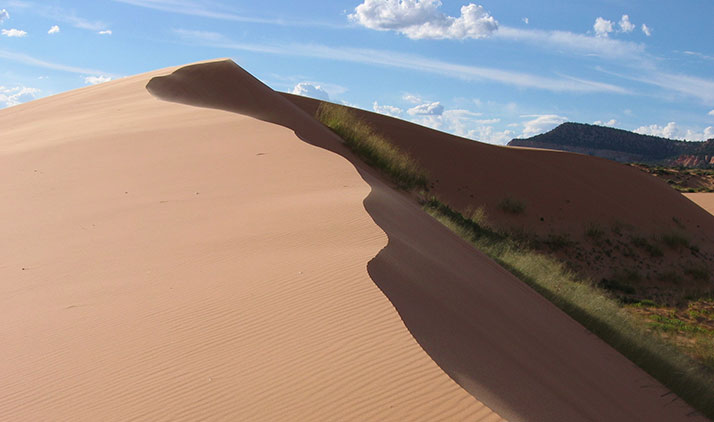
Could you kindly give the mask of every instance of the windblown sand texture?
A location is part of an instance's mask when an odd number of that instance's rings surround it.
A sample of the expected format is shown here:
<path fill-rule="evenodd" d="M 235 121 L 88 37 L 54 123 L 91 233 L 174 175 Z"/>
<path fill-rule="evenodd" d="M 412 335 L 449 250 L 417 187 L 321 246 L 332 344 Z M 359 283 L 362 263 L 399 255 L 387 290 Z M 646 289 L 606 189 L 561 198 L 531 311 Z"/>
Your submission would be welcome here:
<path fill-rule="evenodd" d="M 266 87 L 230 61 L 219 61 L 149 73 L 59 95 L 0 111 L 0 192 L 6 199 L 0 208 L 3 242 L 0 270 L 0 351 L 0 420 L 398 420 L 539 421 L 704 421 L 658 383 L 501 268 L 426 215 L 411 199 L 391 188 L 345 150 L 338 139 L 295 105 Z"/>

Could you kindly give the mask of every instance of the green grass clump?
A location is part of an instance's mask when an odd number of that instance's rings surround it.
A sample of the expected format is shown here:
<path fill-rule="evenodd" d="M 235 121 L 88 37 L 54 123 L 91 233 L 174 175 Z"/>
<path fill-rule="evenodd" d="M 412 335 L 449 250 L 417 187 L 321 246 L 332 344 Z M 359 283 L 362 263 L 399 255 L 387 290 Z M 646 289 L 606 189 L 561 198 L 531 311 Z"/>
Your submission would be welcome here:
<path fill-rule="evenodd" d="M 375 131 L 373 127 L 361 120 L 346 107 L 334 104 L 322 102 L 316 113 L 316 118 L 342 138 L 347 146 L 368 164 L 381 170 L 402 188 L 407 189 L 418 187 L 427 188 L 428 180 L 426 173 L 414 159 Z"/>
<path fill-rule="evenodd" d="M 596 223 L 591 223 L 586 226 L 585 231 L 585 235 L 589 238 L 593 240 L 597 240 L 601 239 L 604 235 L 605 231 L 602 226 Z"/>
<path fill-rule="evenodd" d="M 690 242 L 688 238 L 683 234 L 675 232 L 666 233 L 661 236 L 661 239 L 664 244 L 670 248 L 676 250 L 683 248 L 687 248 L 690 246 Z"/>
<path fill-rule="evenodd" d="M 504 212 L 512 214 L 522 214 L 525 210 L 526 206 L 524 202 L 514 198 L 506 197 L 498 204 L 499 209 L 500 209 Z"/>
<path fill-rule="evenodd" d="M 561 263 L 552 258 L 525 247 L 502 233 L 483 227 L 437 200 L 433 198 L 425 202 L 424 207 L 427 212 L 461 237 L 472 242 L 475 246 L 605 341 L 708 417 L 714 417 L 714 373 L 677 349 L 673 344 L 652 333 L 652 329 L 669 330 L 682 325 L 674 321 L 650 321 L 656 326 L 649 326 L 627 313 L 617 301 L 595 286 L 580 280 Z M 626 284 L 619 282 L 617 287 L 622 288 Z"/>
<path fill-rule="evenodd" d="M 631 239 L 632 244 L 637 247 L 646 251 L 650 254 L 651 257 L 662 257 L 664 254 L 662 250 L 658 246 L 654 245 L 644 238 L 645 237 L 634 236 Z"/>

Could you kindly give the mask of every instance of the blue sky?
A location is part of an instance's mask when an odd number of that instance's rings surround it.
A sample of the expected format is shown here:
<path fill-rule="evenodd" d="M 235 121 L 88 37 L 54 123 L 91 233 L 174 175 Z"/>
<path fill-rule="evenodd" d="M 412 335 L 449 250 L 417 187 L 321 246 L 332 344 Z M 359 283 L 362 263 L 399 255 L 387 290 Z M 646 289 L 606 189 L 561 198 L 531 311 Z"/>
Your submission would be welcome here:
<path fill-rule="evenodd" d="M 318 97 L 395 116 L 466 137 L 497 144 L 549 130 L 564 121 L 594 123 L 651 134 L 689 140 L 714 139 L 714 1 L 688 0 L 677 2 L 627 0 L 579 1 L 570 0 L 534 1 L 482 0 L 478 2 L 425 0 L 236 1 L 218 0 L 136 0 L 46 1 L 0 0 L 0 108 L 80 87 L 169 66 L 227 56 L 274 89 Z"/>

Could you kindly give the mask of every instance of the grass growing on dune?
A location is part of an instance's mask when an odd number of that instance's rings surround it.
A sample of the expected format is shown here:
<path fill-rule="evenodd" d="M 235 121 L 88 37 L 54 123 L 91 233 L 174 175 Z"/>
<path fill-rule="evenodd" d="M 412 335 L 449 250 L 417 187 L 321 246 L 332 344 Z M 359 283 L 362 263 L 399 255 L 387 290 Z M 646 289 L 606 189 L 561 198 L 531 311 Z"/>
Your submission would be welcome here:
<path fill-rule="evenodd" d="M 347 146 L 368 164 L 382 170 L 402 188 L 407 189 L 418 187 L 426 188 L 428 180 L 426 174 L 415 160 L 377 132 L 367 123 L 359 119 L 346 107 L 328 103 L 321 103 L 316 113 L 316 118 L 341 137 Z"/>
<path fill-rule="evenodd" d="M 562 263 L 533 249 L 507 233 L 496 230 L 489 226 L 483 209 L 472 210 L 467 218 L 435 198 L 424 201 L 424 209 L 440 222 L 490 257 L 628 358 L 706 416 L 714 419 L 714 372 L 695 361 L 651 330 L 647 325 L 626 312 L 618 301 L 608 296 L 602 289 L 582 281 Z M 426 188 L 428 181 L 426 173 L 414 159 L 377 133 L 373 127 L 358 118 L 346 107 L 323 102 L 315 113 L 318 119 L 343 139 L 346 145 L 368 164 L 380 169 L 403 189 Z M 525 211 L 525 203 L 508 198 L 501 205 L 502 211 L 519 214 Z M 595 241 L 604 234 L 604 229 L 591 227 L 585 232 Z M 681 239 L 672 235 L 667 239 L 673 248 L 686 246 Z M 551 247 L 557 246 L 568 239 L 551 239 Z"/>
<path fill-rule="evenodd" d="M 714 418 L 714 373 L 679 351 L 676 347 L 650 332 L 644 324 L 625 312 L 617 301 L 605 295 L 602 290 L 581 281 L 561 263 L 554 259 L 523 246 L 507 236 L 492 230 L 462 215 L 436 199 L 425 201 L 424 207 L 427 212 L 461 237 L 472 242 L 479 249 L 534 289 L 651 375 L 695 408 L 710 418 Z"/>

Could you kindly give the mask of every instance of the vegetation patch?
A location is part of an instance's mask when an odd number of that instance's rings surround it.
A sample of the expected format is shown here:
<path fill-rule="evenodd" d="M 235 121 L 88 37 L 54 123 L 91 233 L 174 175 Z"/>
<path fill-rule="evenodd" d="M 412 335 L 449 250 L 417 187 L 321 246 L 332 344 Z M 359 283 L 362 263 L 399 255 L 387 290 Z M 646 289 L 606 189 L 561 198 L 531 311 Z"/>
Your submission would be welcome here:
<path fill-rule="evenodd" d="M 633 227 L 616 221 L 610 227 L 610 232 L 594 224 L 585 228 L 585 235 L 594 241 L 591 251 L 571 240 L 567 234 L 551 234 L 545 240 L 523 230 L 500 231 L 488 224 L 484 208 L 470 210 L 462 214 L 433 197 L 426 199 L 427 175 L 417 162 L 386 139 L 344 107 L 323 102 L 316 113 L 317 118 L 341 137 L 347 146 L 367 163 L 382 171 L 404 189 L 422 188 L 421 200 L 425 210 L 439 221 L 475 246 L 631 360 L 708 417 L 714 417 L 714 323 L 714 302 L 706 302 L 685 312 L 680 309 L 663 306 L 657 293 L 649 298 L 637 297 L 636 283 L 649 276 L 652 270 L 637 250 L 644 250 L 652 257 L 663 256 L 663 251 L 652 241 L 636 236 L 627 241 L 625 230 L 633 234 Z M 595 285 L 568 268 L 577 268 L 572 259 L 585 262 L 591 266 L 608 269 L 604 257 L 611 258 L 619 255 L 632 262 L 629 268 L 612 269 L 612 276 Z M 694 256 L 699 251 L 682 235 L 674 231 L 658 238 L 665 245 L 680 252 L 689 248 Z M 497 205 L 502 212 L 517 215 L 525 212 L 526 203 L 508 196 Z M 710 275 L 707 269 L 692 264 L 682 273 L 694 279 L 707 280 Z M 662 277 L 679 280 L 680 274 L 673 272 Z M 701 292 L 684 299 L 702 298 Z M 537 251 L 549 250 L 550 256 Z"/>
<path fill-rule="evenodd" d="M 664 254 L 662 250 L 658 246 L 653 244 L 649 242 L 646 238 L 638 236 L 633 236 L 631 239 L 632 244 L 636 247 L 644 250 L 652 257 L 662 257 Z"/>
<path fill-rule="evenodd" d="M 527 248 L 505 235 L 483 227 L 432 197 L 424 203 L 425 210 L 453 231 L 474 245 L 598 336 L 604 340 L 708 417 L 714 417 L 714 367 L 705 366 L 679 351 L 676 346 L 663 335 L 656 336 L 651 334 L 661 331 L 666 334 L 668 330 L 657 330 L 663 328 L 683 327 L 678 322 L 661 319 L 651 319 L 651 324 L 660 324 L 656 326 L 645 324 L 624 310 L 618 301 L 609 297 L 604 291 L 580 279 L 557 260 Z M 707 345 L 703 342 L 696 345 L 703 352 L 702 362 L 708 362 Z M 610 286 L 628 290 L 628 286 L 617 280 L 610 280 Z M 641 308 L 653 302 L 638 302 Z"/>
<path fill-rule="evenodd" d="M 714 168 L 694 168 L 676 167 L 654 166 L 642 164 L 629 164 L 640 170 L 660 179 L 679 192 L 688 193 L 714 192 Z"/>
<path fill-rule="evenodd" d="M 357 117 L 347 107 L 323 102 L 319 107 L 316 113 L 316 118 L 342 138 L 347 146 L 368 164 L 382 171 L 403 189 L 410 189 L 418 187 L 427 189 L 428 179 L 426 172 L 422 169 L 418 162 L 387 139 L 376 132 L 372 126 Z"/>
<path fill-rule="evenodd" d="M 525 211 L 526 205 L 523 201 L 509 197 L 505 197 L 498 205 L 499 209 L 503 212 L 516 215 L 521 214 Z"/>
<path fill-rule="evenodd" d="M 688 248 L 690 246 L 690 242 L 687 236 L 681 233 L 676 232 L 672 232 L 661 235 L 661 241 L 668 247 L 672 249 L 677 250 L 684 248 Z"/>

